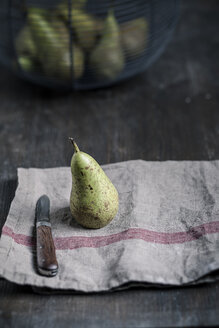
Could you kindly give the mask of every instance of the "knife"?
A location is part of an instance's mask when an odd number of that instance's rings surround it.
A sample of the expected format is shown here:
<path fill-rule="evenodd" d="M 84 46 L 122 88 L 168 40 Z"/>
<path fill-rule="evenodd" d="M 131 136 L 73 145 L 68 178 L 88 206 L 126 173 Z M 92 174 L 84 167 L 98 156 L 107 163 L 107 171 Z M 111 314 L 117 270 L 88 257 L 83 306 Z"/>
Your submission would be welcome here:
<path fill-rule="evenodd" d="M 50 200 L 45 194 L 38 199 L 36 206 L 36 242 L 37 264 L 37 269 L 39 273 L 48 277 L 52 277 L 56 275 L 58 271 L 58 263 L 56 257 L 54 242 L 52 236 L 50 218 Z"/>

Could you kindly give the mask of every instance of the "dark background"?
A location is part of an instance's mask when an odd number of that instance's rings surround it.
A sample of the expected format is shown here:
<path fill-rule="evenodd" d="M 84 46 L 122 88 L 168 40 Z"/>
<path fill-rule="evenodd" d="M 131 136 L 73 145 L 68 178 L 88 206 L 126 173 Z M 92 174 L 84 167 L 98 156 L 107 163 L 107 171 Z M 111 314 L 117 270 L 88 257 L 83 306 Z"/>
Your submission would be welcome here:
<path fill-rule="evenodd" d="M 98 91 L 62 93 L 47 90 L 29 84 L 20 80 L 3 68 L 0 71 L 0 221 L 2 226 L 6 218 L 17 184 L 16 175 L 16 167 L 50 167 L 70 165 L 72 149 L 67 136 L 73 136 L 82 150 L 90 154 L 101 164 L 140 158 L 146 160 L 208 160 L 219 159 L 219 0 L 183 0 L 181 7 L 181 16 L 173 38 L 162 56 L 148 71 L 128 81 L 116 86 Z M 18 286 L 2 279 L 0 283 L 0 327 L 111 327 L 153 327 L 214 326 L 219 325 L 219 283 L 183 288 L 155 289 L 137 289 L 100 295 L 71 295 L 45 296 L 33 294 L 31 287 Z"/>

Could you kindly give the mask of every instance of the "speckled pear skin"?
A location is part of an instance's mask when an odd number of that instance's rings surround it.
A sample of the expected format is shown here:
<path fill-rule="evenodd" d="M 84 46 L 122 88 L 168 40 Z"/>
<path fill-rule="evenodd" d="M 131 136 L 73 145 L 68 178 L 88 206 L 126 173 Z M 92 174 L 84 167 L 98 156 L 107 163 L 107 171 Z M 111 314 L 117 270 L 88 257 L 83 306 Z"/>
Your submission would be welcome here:
<path fill-rule="evenodd" d="M 114 218 L 118 210 L 118 206 L 119 202 L 118 197 L 118 192 L 108 177 L 96 161 L 89 155 L 77 149 L 74 154 L 71 161 L 72 183 L 72 189 L 70 199 L 70 210 L 75 220 L 84 227 L 97 229 L 105 226 Z"/>

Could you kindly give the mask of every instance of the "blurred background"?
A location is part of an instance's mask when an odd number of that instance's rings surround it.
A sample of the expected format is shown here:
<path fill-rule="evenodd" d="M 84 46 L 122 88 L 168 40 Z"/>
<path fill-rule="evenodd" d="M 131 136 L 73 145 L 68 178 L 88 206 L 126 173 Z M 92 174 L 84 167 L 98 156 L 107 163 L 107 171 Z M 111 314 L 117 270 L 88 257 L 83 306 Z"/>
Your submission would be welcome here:
<path fill-rule="evenodd" d="M 159 56 L 170 38 L 178 18 L 179 6 L 179 0 L 153 1 L 138 0 L 134 1 L 126 0 L 55 0 L 38 1 L 34 0 L 15 0 L 3 2 L 1 6 L 2 15 L 1 26 L 2 33 L 1 44 L 1 56 L 2 62 L 22 77 L 41 85 L 59 89 L 92 89 L 111 85 L 134 75 L 149 67 Z"/>
<path fill-rule="evenodd" d="M 185 159 L 213 159 L 218 157 L 218 148 L 216 142 L 218 135 L 218 59 L 219 50 L 218 29 L 219 6 L 217 0 L 171 1 L 148 1 L 136 0 L 134 4 L 129 0 L 113 1 L 33 1 L 3 0 L 1 4 L 1 36 L 0 97 L 1 101 L 0 114 L 1 175 L 5 176 L 15 177 L 17 166 L 28 166 L 50 167 L 68 165 L 72 150 L 67 136 L 74 136 L 81 148 L 95 157 L 101 164 L 139 158 L 148 160 Z M 78 61 L 75 57 L 75 44 L 80 50 Z M 67 53 L 65 65 L 60 49 Z M 79 19 L 79 23 L 74 26 L 73 15 Z M 122 28 L 127 42 L 122 41 Z M 97 24 L 99 33 L 94 33 Z M 36 53 L 31 53 L 31 45 Z"/>

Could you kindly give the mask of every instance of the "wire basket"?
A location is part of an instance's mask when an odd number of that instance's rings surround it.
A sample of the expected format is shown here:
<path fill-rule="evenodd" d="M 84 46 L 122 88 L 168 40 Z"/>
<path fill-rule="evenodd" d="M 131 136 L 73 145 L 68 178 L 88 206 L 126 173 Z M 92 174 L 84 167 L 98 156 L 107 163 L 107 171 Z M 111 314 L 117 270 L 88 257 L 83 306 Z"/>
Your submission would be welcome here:
<path fill-rule="evenodd" d="M 173 31 L 177 20 L 179 9 L 179 0 L 69 0 L 1 0 L 0 9 L 0 59 L 2 63 L 12 69 L 20 76 L 38 84 L 53 88 L 76 89 L 80 90 L 97 88 L 107 86 L 125 79 L 143 71 L 157 59 L 164 49 Z"/>

